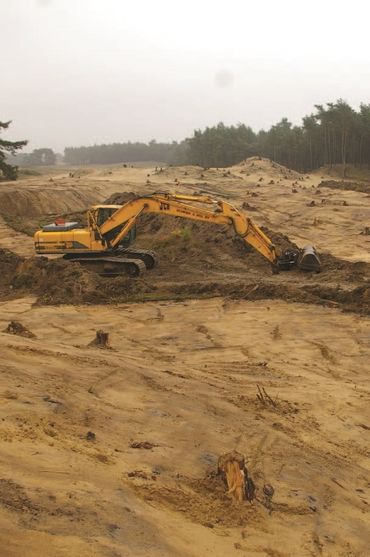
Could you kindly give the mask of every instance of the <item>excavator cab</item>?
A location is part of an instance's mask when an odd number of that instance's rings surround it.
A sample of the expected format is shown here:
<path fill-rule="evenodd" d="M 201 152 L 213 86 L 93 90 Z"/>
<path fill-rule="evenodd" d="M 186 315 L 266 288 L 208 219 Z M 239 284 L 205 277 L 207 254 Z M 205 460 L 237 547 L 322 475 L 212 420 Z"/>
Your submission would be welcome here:
<path fill-rule="evenodd" d="M 102 206 L 95 206 L 93 209 L 93 217 L 99 229 L 103 226 L 103 225 L 117 210 L 121 208 L 121 205 L 106 205 Z M 126 248 L 132 244 L 136 238 L 136 224 L 131 229 L 120 241 L 117 247 Z M 124 222 L 114 229 L 111 234 L 107 235 L 107 238 L 110 239 L 116 236 L 123 227 L 125 226 L 126 222 Z"/>

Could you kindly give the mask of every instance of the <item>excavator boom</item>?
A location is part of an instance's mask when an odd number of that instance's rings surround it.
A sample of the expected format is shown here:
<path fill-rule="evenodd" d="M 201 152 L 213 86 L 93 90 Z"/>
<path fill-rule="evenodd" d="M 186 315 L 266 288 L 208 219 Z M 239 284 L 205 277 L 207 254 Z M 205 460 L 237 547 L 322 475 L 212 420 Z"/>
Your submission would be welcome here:
<path fill-rule="evenodd" d="M 246 243 L 251 245 L 273 264 L 278 260 L 275 248 L 271 241 L 258 226 L 229 203 L 206 196 L 191 196 L 161 193 L 134 199 L 123 205 L 100 227 L 100 234 L 110 242 L 111 247 L 115 247 L 120 238 L 125 236 L 140 215 L 144 213 L 153 213 L 178 217 L 191 220 L 206 222 L 222 225 L 232 225 L 236 234 L 242 238 Z M 213 205 L 213 210 L 199 206 L 194 206 L 189 202 Z M 122 223 L 127 223 L 118 234 L 114 233 Z"/>

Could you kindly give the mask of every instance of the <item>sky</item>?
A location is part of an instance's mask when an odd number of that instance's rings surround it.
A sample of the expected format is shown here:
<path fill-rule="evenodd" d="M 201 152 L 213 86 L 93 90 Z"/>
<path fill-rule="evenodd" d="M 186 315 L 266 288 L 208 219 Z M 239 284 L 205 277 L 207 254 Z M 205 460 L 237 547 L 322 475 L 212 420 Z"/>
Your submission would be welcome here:
<path fill-rule="evenodd" d="M 268 128 L 284 116 L 296 124 L 317 105 L 343 98 L 356 108 L 361 102 L 370 103 L 370 54 L 368 25 L 370 8 L 367 1 L 293 0 L 114 0 L 0 0 L 0 121 L 13 120 L 5 139 L 29 139 L 27 150 L 48 146 L 61 153 L 64 147 L 128 141 L 172 141 L 191 136 L 194 130 L 214 125 L 221 121 L 228 125 L 244 123 L 256 130 Z"/>

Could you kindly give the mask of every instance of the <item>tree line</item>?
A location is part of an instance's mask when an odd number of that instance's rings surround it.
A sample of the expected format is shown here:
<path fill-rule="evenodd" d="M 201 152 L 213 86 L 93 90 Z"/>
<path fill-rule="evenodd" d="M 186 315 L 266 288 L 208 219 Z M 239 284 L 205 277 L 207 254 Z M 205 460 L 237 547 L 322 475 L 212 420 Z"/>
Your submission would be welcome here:
<path fill-rule="evenodd" d="M 265 155 L 280 163 L 300 171 L 309 171 L 324 166 L 331 167 L 335 164 L 342 164 L 344 176 L 347 164 L 360 165 L 366 164 L 370 166 L 370 104 L 362 103 L 357 111 L 340 98 L 336 103 L 329 103 L 325 105 L 315 105 L 315 112 L 304 117 L 301 126 L 293 126 L 285 117 L 267 132 L 259 131 L 258 140 L 259 150 Z"/>
<path fill-rule="evenodd" d="M 342 165 L 344 176 L 347 164 L 370 166 L 370 104 L 361 104 L 357 111 L 345 101 L 340 99 L 333 103 L 322 105 L 315 105 L 312 113 L 303 117 L 301 125 L 293 125 L 287 118 L 283 118 L 267 130 L 256 132 L 249 126 L 242 124 L 228 126 L 222 123 L 200 130 L 195 130 L 192 136 L 180 142 L 175 141 L 168 143 L 153 140 L 148 143 L 138 142 L 117 143 L 77 147 L 66 147 L 64 151 L 64 163 L 70 165 L 134 163 L 141 161 L 152 161 L 174 165 L 191 164 L 207 167 L 225 167 L 237 163 L 250 156 L 257 155 L 264 156 L 298 171 L 306 172 L 323 166 Z M 5 177 L 17 175 L 10 163 L 28 165 L 55 164 L 55 153 L 50 149 L 38 149 L 30 153 L 11 158 L 26 142 L 7 142 L 0 139 L 0 169 Z M 0 131 L 10 126 L 8 122 L 0 125 Z"/>
<path fill-rule="evenodd" d="M 50 148 L 38 148 L 29 153 L 19 153 L 8 156 L 8 161 L 9 163 L 24 167 L 25 166 L 51 166 L 57 164 L 57 156 L 54 151 Z"/>
<path fill-rule="evenodd" d="M 170 143 L 157 142 L 155 139 L 148 143 L 138 142 L 115 143 L 89 146 L 85 147 L 66 147 L 64 151 L 64 162 L 71 165 L 92 164 L 100 164 L 131 163 L 145 161 L 152 161 L 161 162 L 169 164 L 187 164 L 187 146 L 185 141 L 179 143 L 174 141 Z"/>
<path fill-rule="evenodd" d="M 336 103 L 329 103 L 325 105 L 315 105 L 315 111 L 302 119 L 302 124 L 294 126 L 287 118 L 283 118 L 277 123 L 271 126 L 268 131 L 262 130 L 257 133 L 243 124 L 228 127 L 221 123 L 204 131 L 196 130 L 192 138 L 187 140 L 189 161 L 204 166 L 227 166 L 237 163 L 244 158 L 254 155 L 264 156 L 295 170 L 306 172 L 325 166 L 342 165 L 344 175 L 347 164 L 370 166 L 370 104 L 362 103 L 357 111 L 340 98 Z"/>
<path fill-rule="evenodd" d="M 314 112 L 304 117 L 301 125 L 293 125 L 287 118 L 283 118 L 267 130 L 262 130 L 256 133 L 249 126 L 242 124 L 227 126 L 221 122 L 215 126 L 193 131 L 193 136 L 181 142 L 158 143 L 154 140 L 148 143 L 118 143 L 85 147 L 66 148 L 64 158 L 66 164 L 102 164 L 150 160 L 172 164 L 192 164 L 207 167 L 225 167 L 237 163 L 250 156 L 257 155 L 264 156 L 293 169 L 305 172 L 324 166 L 342 164 L 344 171 L 348 163 L 356 165 L 370 165 L 370 104 L 361 104 L 357 111 L 340 98 L 337 102 L 324 105 L 315 105 Z"/>

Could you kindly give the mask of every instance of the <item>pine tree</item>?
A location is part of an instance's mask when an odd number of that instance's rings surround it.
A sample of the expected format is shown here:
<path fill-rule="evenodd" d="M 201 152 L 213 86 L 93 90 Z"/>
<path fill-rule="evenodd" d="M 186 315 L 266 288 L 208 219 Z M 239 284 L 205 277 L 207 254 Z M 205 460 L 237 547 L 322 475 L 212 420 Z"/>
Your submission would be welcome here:
<path fill-rule="evenodd" d="M 10 180 L 17 180 L 18 168 L 19 167 L 11 165 L 6 162 L 6 155 L 8 154 L 15 155 L 17 151 L 23 148 L 28 142 L 24 140 L 22 141 L 15 141 L 15 142 L 4 140 L 0 138 L 0 171 L 5 179 Z M 0 122 L 0 133 L 2 129 L 7 129 L 12 121 L 4 122 Z"/>

